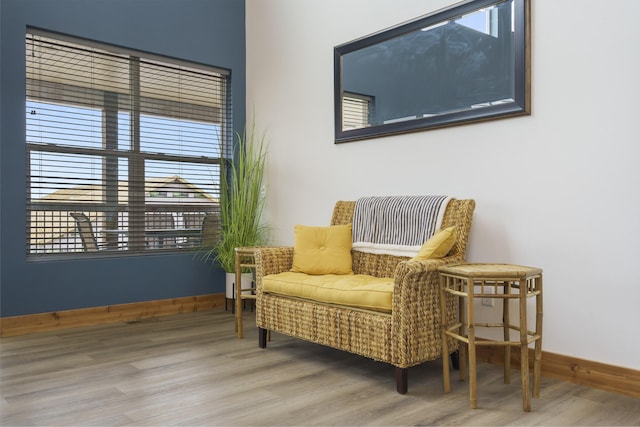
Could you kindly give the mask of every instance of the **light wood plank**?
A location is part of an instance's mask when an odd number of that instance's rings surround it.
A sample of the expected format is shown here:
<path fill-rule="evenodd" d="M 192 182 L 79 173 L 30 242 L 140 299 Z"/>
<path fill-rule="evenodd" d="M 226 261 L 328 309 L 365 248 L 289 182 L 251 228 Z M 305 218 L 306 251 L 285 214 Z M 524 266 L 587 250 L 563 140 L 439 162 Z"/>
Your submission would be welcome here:
<path fill-rule="evenodd" d="M 440 360 L 409 368 L 409 392 L 402 396 L 395 391 L 394 369 L 389 365 L 274 333 L 266 349 L 258 349 L 254 313 L 244 312 L 245 339 L 237 339 L 232 313 L 219 311 L 193 312 L 126 323 L 117 323 L 4 338 L 0 339 L 0 425 L 238 425 L 471 425 L 640 425 L 640 400 L 543 377 L 540 398 L 532 400 L 532 413 L 522 413 L 520 382 L 515 375 L 512 384 L 503 384 L 502 367 L 486 363 L 478 363 L 478 410 L 468 409 L 468 384 L 453 380 L 451 394 L 443 394 Z"/>

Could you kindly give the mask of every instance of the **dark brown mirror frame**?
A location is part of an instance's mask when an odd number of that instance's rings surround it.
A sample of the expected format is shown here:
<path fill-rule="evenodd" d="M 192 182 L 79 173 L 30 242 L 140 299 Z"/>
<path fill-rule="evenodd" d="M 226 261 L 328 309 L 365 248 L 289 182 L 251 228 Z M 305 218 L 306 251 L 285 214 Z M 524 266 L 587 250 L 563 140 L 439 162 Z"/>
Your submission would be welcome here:
<path fill-rule="evenodd" d="M 472 0 L 416 19 L 412 21 L 335 47 L 334 54 L 335 142 L 339 143 L 489 120 L 530 114 L 531 98 L 530 33 L 530 0 Z M 507 41 L 492 34 L 479 32 L 470 38 L 467 34 L 474 31 L 457 23 L 465 17 L 511 5 L 511 12 L 504 12 L 512 25 Z M 392 114 L 382 100 L 392 98 L 378 95 L 385 91 L 394 91 L 399 103 L 403 103 L 414 94 L 427 93 L 426 99 L 435 91 L 439 92 L 440 105 L 453 102 L 461 103 L 462 107 L 446 108 L 427 115 L 434 107 L 427 105 L 410 106 L 420 114 L 406 114 L 407 109 L 398 108 Z M 428 62 L 431 71 L 412 74 L 423 77 L 406 89 L 410 96 L 404 96 L 397 90 L 411 79 L 395 73 L 400 69 L 422 67 Z M 405 53 L 409 38 L 413 41 L 420 39 L 420 44 L 409 44 L 412 57 L 419 59 L 404 65 L 394 57 L 389 59 L 391 48 L 401 43 Z M 466 77 L 473 65 L 471 57 L 484 56 L 484 62 L 490 64 L 492 74 Z M 483 86 L 489 86 L 487 82 L 499 81 L 503 87 L 507 80 L 509 95 L 493 98 Z M 349 103 L 357 110 L 356 123 L 349 128 L 343 125 L 345 93 Z M 452 61 L 451 57 L 460 51 L 460 33 L 465 33 L 463 47 L 468 48 L 461 60 Z M 493 51 L 485 47 L 486 52 L 471 51 L 477 45 L 487 45 L 489 36 L 493 37 Z M 468 101 L 473 91 L 484 92 L 489 99 Z M 386 56 L 379 70 L 372 66 L 373 57 L 380 58 L 382 50 Z M 344 66 L 356 62 L 351 58 L 358 58 L 359 70 L 356 66 L 346 70 Z M 352 87 L 343 87 L 345 74 L 349 77 Z M 382 82 L 366 83 L 377 75 L 381 76 Z M 431 45 L 437 44 L 437 49 L 422 42 L 429 35 Z M 433 58 L 432 52 L 443 54 L 445 59 Z M 443 77 L 445 81 L 435 80 L 430 72 Z M 487 12 L 487 29 L 490 25 L 490 12 Z M 443 92 L 443 88 L 452 89 L 452 95 Z M 470 91 L 465 92 L 470 84 L 475 84 Z M 456 100 L 456 94 L 462 94 L 460 100 Z M 501 22 L 502 28 L 510 23 Z"/>

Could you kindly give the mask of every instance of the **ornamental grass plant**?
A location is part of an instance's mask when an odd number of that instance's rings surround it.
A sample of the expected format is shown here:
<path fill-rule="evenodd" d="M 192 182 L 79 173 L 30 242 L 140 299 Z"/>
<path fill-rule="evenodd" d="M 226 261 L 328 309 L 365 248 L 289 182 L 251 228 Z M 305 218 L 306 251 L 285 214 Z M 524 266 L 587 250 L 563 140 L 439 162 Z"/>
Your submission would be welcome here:
<path fill-rule="evenodd" d="M 228 273 L 235 272 L 235 247 L 259 246 L 267 244 L 269 228 L 262 220 L 265 203 L 264 176 L 267 152 L 266 134 L 256 136 L 255 122 L 252 122 L 251 127 L 236 135 L 238 139 L 235 161 L 221 161 L 220 210 L 220 239 L 206 252 L 206 258 L 221 266 Z"/>

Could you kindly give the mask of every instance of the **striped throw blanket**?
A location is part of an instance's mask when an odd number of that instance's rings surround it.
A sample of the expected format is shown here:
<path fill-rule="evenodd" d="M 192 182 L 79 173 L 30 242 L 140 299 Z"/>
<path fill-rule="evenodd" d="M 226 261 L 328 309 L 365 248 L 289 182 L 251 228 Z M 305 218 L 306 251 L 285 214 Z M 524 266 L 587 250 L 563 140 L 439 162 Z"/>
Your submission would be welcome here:
<path fill-rule="evenodd" d="M 412 257 L 416 255 L 423 243 L 435 233 L 441 226 L 443 217 L 448 203 L 451 198 L 446 196 L 379 196 L 359 198 L 356 202 L 353 219 L 353 249 L 363 252 Z"/>

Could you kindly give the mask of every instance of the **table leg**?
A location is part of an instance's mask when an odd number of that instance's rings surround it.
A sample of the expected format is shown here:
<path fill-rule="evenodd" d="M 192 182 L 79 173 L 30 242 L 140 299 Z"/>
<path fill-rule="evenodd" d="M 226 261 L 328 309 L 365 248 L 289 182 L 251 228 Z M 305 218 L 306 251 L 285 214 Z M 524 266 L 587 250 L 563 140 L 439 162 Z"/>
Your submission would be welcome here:
<path fill-rule="evenodd" d="M 477 375 L 476 366 L 476 353 L 475 336 L 474 313 L 474 290 L 473 288 L 474 284 L 472 279 L 467 282 L 468 299 L 467 304 L 467 323 L 469 362 L 469 379 L 470 401 L 470 408 L 473 409 L 477 408 L 477 398 L 476 379 Z"/>
<path fill-rule="evenodd" d="M 466 380 L 467 374 L 468 346 L 465 342 L 459 341 L 459 374 L 462 381 Z M 459 321 L 461 325 L 460 327 L 459 334 L 463 336 L 468 336 L 466 328 L 466 311 L 465 302 L 463 297 L 458 296 L 458 311 L 460 319 Z M 456 290 L 463 291 L 462 284 L 463 282 L 456 278 L 458 284 L 460 284 L 461 288 Z"/>
<path fill-rule="evenodd" d="M 510 323 L 509 300 L 508 298 L 503 298 L 503 337 L 505 342 L 508 342 L 510 339 Z M 504 361 L 503 365 L 504 373 L 504 384 L 510 384 L 510 364 L 511 346 L 505 344 L 504 349 Z M 503 293 L 506 295 L 511 292 L 511 281 L 507 280 L 508 281 L 503 282 Z"/>
<path fill-rule="evenodd" d="M 236 327 L 238 338 L 243 338 L 242 311 L 242 292 L 240 259 L 240 255 L 236 250 L 235 259 L 235 311 Z"/>
<path fill-rule="evenodd" d="M 538 337 L 535 345 L 534 362 L 534 385 L 533 396 L 539 399 L 540 389 L 541 362 L 542 348 L 542 321 L 543 317 L 542 298 L 542 275 L 538 279 L 532 279 L 537 281 L 536 289 L 538 293 L 536 297 L 536 328 L 535 333 Z"/>
<path fill-rule="evenodd" d="M 528 337 L 526 309 L 527 295 L 527 280 L 522 278 L 519 282 L 519 294 L 520 324 L 519 326 L 520 334 L 521 366 L 522 392 L 523 404 L 523 411 L 528 412 L 531 410 L 529 385 L 529 371 L 528 348 L 527 338 Z"/>
<path fill-rule="evenodd" d="M 450 279 L 440 276 L 439 280 L 440 288 L 440 304 L 441 332 L 442 350 L 443 382 L 443 388 L 445 393 L 450 393 L 451 390 L 450 385 L 450 372 L 448 352 L 447 335 L 446 333 L 448 329 L 447 320 L 447 309 L 445 288 L 446 282 Z"/>

